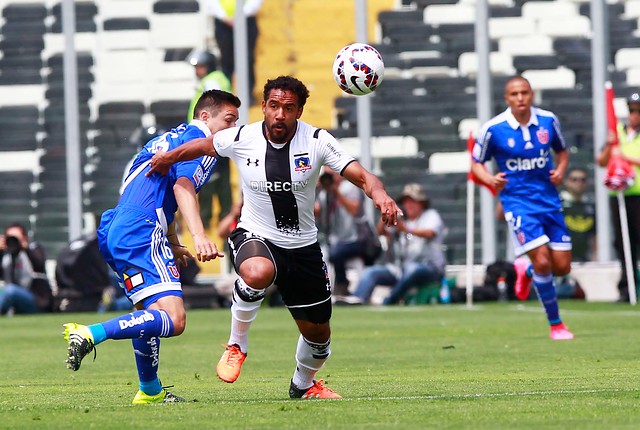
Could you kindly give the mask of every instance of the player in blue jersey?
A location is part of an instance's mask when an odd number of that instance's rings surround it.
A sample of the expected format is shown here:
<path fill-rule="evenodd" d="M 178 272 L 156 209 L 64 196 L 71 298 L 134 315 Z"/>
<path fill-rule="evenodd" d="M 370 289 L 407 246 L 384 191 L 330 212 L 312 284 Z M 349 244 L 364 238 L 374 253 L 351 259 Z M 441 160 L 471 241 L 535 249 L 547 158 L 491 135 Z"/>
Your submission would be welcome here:
<path fill-rule="evenodd" d="M 564 276 L 570 272 L 572 243 L 570 235 L 565 224 L 562 206 L 556 186 L 561 185 L 569 160 L 569 156 L 558 120 L 553 113 L 532 106 L 533 92 L 529 82 L 520 75 L 508 80 L 505 87 L 505 100 L 509 107 L 483 125 L 473 150 L 472 172 L 478 179 L 500 191 L 499 197 L 513 238 L 516 256 L 527 255 L 530 261 L 520 257 L 514 263 L 517 272 L 516 293 L 519 298 L 527 298 L 532 280 L 546 312 L 551 329 L 550 337 L 555 340 L 566 340 L 574 338 L 560 318 L 556 292 L 553 282 L 553 276 Z M 482 165 L 492 158 L 496 161 L 498 172 L 492 176 Z M 555 168 L 551 151 L 555 153 Z"/>
<path fill-rule="evenodd" d="M 203 224 L 199 215 L 196 194 L 208 180 L 216 162 L 215 158 L 207 156 L 174 165 L 167 176 L 156 174 L 146 176 L 154 152 L 171 150 L 194 138 L 206 137 L 220 130 L 234 126 L 238 118 L 239 99 L 232 94 L 217 90 L 211 90 L 202 94 L 196 105 L 194 118 L 189 125 L 183 124 L 149 141 L 135 159 L 123 184 L 121 196 L 117 206 L 103 213 L 98 231 L 100 251 L 115 273 L 128 298 L 135 305 L 136 311 L 107 321 L 86 326 L 74 323 L 64 324 L 64 338 L 69 341 L 67 367 L 75 371 L 79 369 L 83 358 L 95 349 L 96 345 L 108 339 L 132 339 L 139 380 L 139 390 L 133 400 L 133 404 L 140 404 L 185 401 L 180 397 L 173 395 L 162 386 L 157 375 L 159 356 L 160 338 L 180 335 L 184 331 L 186 322 L 178 265 L 193 257 L 187 248 L 179 243 L 174 224 L 175 211 L 179 209 L 192 237 L 197 259 L 204 262 L 223 256 L 212 241 L 205 236 Z"/>

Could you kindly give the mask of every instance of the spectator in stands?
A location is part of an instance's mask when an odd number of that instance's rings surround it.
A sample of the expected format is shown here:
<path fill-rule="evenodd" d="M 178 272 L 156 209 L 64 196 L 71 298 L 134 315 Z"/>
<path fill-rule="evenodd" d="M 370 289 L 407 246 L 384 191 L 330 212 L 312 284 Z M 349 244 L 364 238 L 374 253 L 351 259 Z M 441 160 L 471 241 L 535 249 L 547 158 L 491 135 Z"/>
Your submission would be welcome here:
<path fill-rule="evenodd" d="M 506 220 L 510 227 L 516 257 L 527 254 L 531 262 L 521 257 L 516 259 L 514 263 L 517 275 L 515 290 L 517 298 L 525 299 L 529 296 L 530 286 L 532 280 L 546 312 L 551 331 L 550 338 L 556 340 L 568 340 L 574 337 L 561 320 L 553 277 L 567 275 L 571 268 L 571 238 L 565 223 L 557 186 L 561 184 L 569 161 L 569 154 L 556 115 L 532 106 L 533 92 L 528 81 L 519 75 L 506 81 L 504 98 L 508 106 L 506 110 L 483 125 L 473 150 L 472 173 L 482 182 L 498 190 Z M 498 169 L 496 174 L 488 173 L 483 164 L 492 158 L 495 158 Z M 556 153 L 556 167 L 551 157 L 551 149 Z"/>
<path fill-rule="evenodd" d="M 631 245 L 632 267 L 636 267 L 638 260 L 638 246 L 640 246 L 640 179 L 640 121 L 640 92 L 634 92 L 628 96 L 627 101 L 629 112 L 628 122 L 624 124 L 618 124 L 617 130 L 619 145 L 614 145 L 616 135 L 609 137 L 607 143 L 601 150 L 597 157 L 598 166 L 606 167 L 611 156 L 615 153 L 632 164 L 635 171 L 635 182 L 624 191 L 624 195 L 627 217 L 627 224 Z M 621 278 L 618 283 L 621 302 L 629 302 L 627 274 L 625 269 L 622 236 L 619 207 L 615 193 L 612 191 L 610 199 L 610 208 L 615 235 L 614 247 L 623 268 Z M 638 272 L 634 269 L 635 285 L 639 285 Z"/>
<path fill-rule="evenodd" d="M 231 209 L 232 203 L 232 190 L 230 178 L 230 165 L 228 159 L 221 159 L 216 163 L 216 167 L 210 179 L 199 192 L 198 196 L 200 208 L 200 215 L 205 229 L 209 229 L 213 215 L 213 200 L 217 195 L 219 207 L 219 219 L 224 218 Z M 231 92 L 231 83 L 224 73 L 217 68 L 217 60 L 214 54 L 203 50 L 195 50 L 188 56 L 188 62 L 194 66 L 195 73 L 199 82 L 189 108 L 187 123 L 191 122 L 194 118 L 194 108 L 203 92 L 214 89 Z"/>
<path fill-rule="evenodd" d="M 596 225 L 595 222 L 595 204 L 586 195 L 587 186 L 589 177 L 586 169 L 579 167 L 574 167 L 569 169 L 564 181 L 564 189 L 560 194 L 564 211 L 565 222 L 571 235 L 572 245 L 572 260 L 578 262 L 586 262 L 594 259 L 596 241 L 595 240 Z"/>
<path fill-rule="evenodd" d="M 25 227 L 18 223 L 14 223 L 5 228 L 4 235 L 0 235 L 0 257 L 1 263 L 0 270 L 5 287 L 0 286 L 0 314 L 27 314 L 52 311 L 52 293 L 45 269 L 46 254 L 43 247 L 36 242 L 30 242 Z"/>
<path fill-rule="evenodd" d="M 196 255 L 199 261 L 204 262 L 223 256 L 212 241 L 207 238 L 198 212 L 196 194 L 208 179 L 215 164 L 215 159 L 205 156 L 189 162 L 177 163 L 168 175 L 147 175 L 151 159 L 156 152 L 169 151 L 195 138 L 206 137 L 236 124 L 240 100 L 232 94 L 217 90 L 209 90 L 202 94 L 195 108 L 197 120 L 192 121 L 188 126 L 184 124 L 148 142 L 135 160 L 123 185 L 123 191 L 116 207 L 103 213 L 98 231 L 99 250 L 118 277 L 118 281 L 135 307 L 136 311 L 102 322 L 87 326 L 75 323 L 64 324 L 64 336 L 68 343 L 67 367 L 75 371 L 79 370 L 83 358 L 95 349 L 96 345 L 108 339 L 132 339 L 139 379 L 139 390 L 131 403 L 138 404 L 181 402 L 185 400 L 167 391 L 157 378 L 160 338 L 177 336 L 183 333 L 187 321 L 178 266 L 194 256 L 189 250 L 179 243 L 174 224 L 175 213 L 179 209 L 192 236 Z"/>
<path fill-rule="evenodd" d="M 395 227 L 385 227 L 382 223 L 377 224 L 378 233 L 387 237 L 387 264 L 376 265 L 366 268 L 361 275 L 354 295 L 365 304 L 369 301 L 373 291 L 377 285 L 393 286 L 390 295 L 384 299 L 384 305 L 397 304 L 411 288 L 441 281 L 445 273 L 446 260 L 443 250 L 443 241 L 446 231 L 445 226 L 438 211 L 430 207 L 430 200 L 421 185 L 416 183 L 408 183 L 403 188 L 398 200 L 406 219 L 400 219 Z"/>
<path fill-rule="evenodd" d="M 373 261 L 366 261 L 367 247 L 366 238 L 359 234 L 358 223 L 362 222 L 367 223 L 364 213 L 364 193 L 356 186 L 343 178 L 340 174 L 325 168 L 325 172 L 319 177 L 319 190 L 316 200 L 316 217 L 319 221 L 317 225 L 322 226 L 324 235 L 328 248 L 328 260 L 332 265 L 335 275 L 333 290 L 333 298 L 336 304 L 360 304 L 358 300 L 349 293 L 349 281 L 347 277 L 347 264 L 351 259 L 361 258 L 366 265 L 371 265 Z"/>
<path fill-rule="evenodd" d="M 234 23 L 236 0 L 205 0 L 210 13 L 214 18 L 214 36 L 220 51 L 222 72 L 232 81 L 235 69 L 234 50 Z M 244 3 L 244 14 L 246 17 L 247 41 L 247 56 L 249 75 L 249 84 L 250 104 L 254 104 L 255 100 L 253 93 L 255 85 L 255 53 L 256 45 L 259 34 L 259 29 L 256 16 L 262 5 L 263 0 L 246 0 Z"/>

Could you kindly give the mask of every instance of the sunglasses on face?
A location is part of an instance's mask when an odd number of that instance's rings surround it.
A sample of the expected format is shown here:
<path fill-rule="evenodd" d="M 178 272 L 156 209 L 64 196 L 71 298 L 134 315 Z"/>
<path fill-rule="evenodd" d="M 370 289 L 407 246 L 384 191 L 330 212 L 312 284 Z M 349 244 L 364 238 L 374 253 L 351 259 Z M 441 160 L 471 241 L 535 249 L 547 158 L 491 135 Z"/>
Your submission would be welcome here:
<path fill-rule="evenodd" d="M 572 182 L 586 182 L 587 178 L 585 177 L 569 177 L 568 180 Z"/>
<path fill-rule="evenodd" d="M 630 108 L 629 111 L 630 114 L 635 113 L 640 114 L 640 108 Z"/>

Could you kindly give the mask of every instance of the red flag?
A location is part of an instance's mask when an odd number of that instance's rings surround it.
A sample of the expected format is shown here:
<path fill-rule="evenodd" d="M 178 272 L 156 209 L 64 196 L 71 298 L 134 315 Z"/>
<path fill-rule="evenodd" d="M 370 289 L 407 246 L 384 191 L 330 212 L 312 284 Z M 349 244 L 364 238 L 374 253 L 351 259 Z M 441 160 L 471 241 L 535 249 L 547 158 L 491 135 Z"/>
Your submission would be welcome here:
<path fill-rule="evenodd" d="M 623 191 L 633 184 L 635 177 L 635 171 L 632 164 L 618 156 L 611 156 L 607 166 L 607 171 L 604 182 L 606 187 L 614 191 Z M 619 141 L 617 131 L 617 120 L 614 107 L 614 93 L 611 82 L 605 82 L 606 101 L 607 123 L 608 134 L 615 137 L 615 141 L 611 143 L 614 146 L 619 146 Z"/>
<path fill-rule="evenodd" d="M 618 123 L 614 107 L 614 93 L 611 82 L 607 81 L 605 84 L 606 110 L 607 120 L 607 128 L 608 132 L 615 136 L 615 142 L 612 142 L 614 146 L 619 144 L 619 141 L 617 131 L 617 123 Z"/>
<path fill-rule="evenodd" d="M 497 190 L 494 188 L 486 184 L 481 181 L 470 171 L 468 173 L 468 179 L 475 183 L 485 187 L 491 192 L 493 196 L 497 196 Z M 473 148 L 475 144 L 475 140 L 471 131 L 467 140 L 467 149 L 472 159 Z M 487 168 L 483 166 L 483 168 Z"/>

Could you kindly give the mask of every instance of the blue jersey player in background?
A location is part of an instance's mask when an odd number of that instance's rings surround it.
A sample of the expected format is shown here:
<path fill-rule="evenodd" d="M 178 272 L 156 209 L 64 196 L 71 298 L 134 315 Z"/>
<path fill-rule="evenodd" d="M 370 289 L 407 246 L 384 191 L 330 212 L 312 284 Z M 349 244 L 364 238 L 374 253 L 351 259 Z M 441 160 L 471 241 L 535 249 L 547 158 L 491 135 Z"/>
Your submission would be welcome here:
<path fill-rule="evenodd" d="M 573 340 L 573 335 L 560 319 L 556 292 L 552 277 L 568 275 L 571 268 L 571 239 L 564 220 L 562 205 L 556 187 L 561 184 L 570 158 L 556 116 L 552 113 L 532 106 L 533 94 L 530 84 L 525 78 L 517 76 L 508 80 L 505 87 L 505 100 L 509 107 L 483 125 L 473 150 L 472 172 L 478 179 L 500 191 L 499 197 L 503 206 L 505 219 L 509 225 L 517 257 L 526 254 L 530 260 L 520 257 L 514 263 L 517 275 L 515 288 L 518 299 L 527 299 L 532 281 L 546 312 L 551 329 L 550 338 L 556 340 Z M 483 164 L 492 158 L 496 161 L 498 171 L 494 176 L 486 170 Z M 555 168 L 552 156 L 552 150 L 556 158 Z"/>
<path fill-rule="evenodd" d="M 193 120 L 149 141 L 135 159 L 122 186 L 120 199 L 116 207 L 103 213 L 98 231 L 100 251 L 116 274 L 128 298 L 135 305 L 136 311 L 104 322 L 86 326 L 74 323 L 64 324 L 64 337 L 69 342 L 67 367 L 75 371 L 79 369 L 83 358 L 95 349 L 96 345 L 108 339 L 132 339 L 140 383 L 132 404 L 140 404 L 185 401 L 163 388 L 157 375 L 159 356 L 160 338 L 180 335 L 185 330 L 186 316 L 182 295 L 178 265 L 193 257 L 186 247 L 180 245 L 173 222 L 175 213 L 179 208 L 193 240 L 195 253 L 199 261 L 204 262 L 223 256 L 212 241 L 207 238 L 198 209 L 196 194 L 210 177 L 216 158 L 204 156 L 192 161 L 177 163 L 166 176 L 155 174 L 146 176 L 152 156 L 158 151 L 167 151 L 195 138 L 206 137 L 220 130 L 235 126 L 238 116 L 239 99 L 230 93 L 212 89 L 202 95 L 196 105 Z"/>

